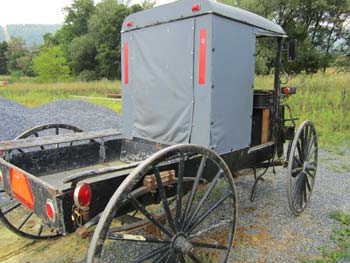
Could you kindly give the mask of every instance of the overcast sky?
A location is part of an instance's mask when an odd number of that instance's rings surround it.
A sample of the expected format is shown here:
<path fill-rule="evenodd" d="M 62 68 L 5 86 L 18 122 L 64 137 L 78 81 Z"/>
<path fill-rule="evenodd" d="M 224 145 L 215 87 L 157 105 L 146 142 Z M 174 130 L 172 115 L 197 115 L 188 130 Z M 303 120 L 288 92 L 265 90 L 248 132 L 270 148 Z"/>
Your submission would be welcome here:
<path fill-rule="evenodd" d="M 0 0 L 0 25 L 15 24 L 53 24 L 62 23 L 64 19 L 62 8 L 71 4 L 74 0 Z M 157 3 L 169 2 L 169 0 L 158 0 Z M 100 0 L 95 0 L 95 3 L 102 1 Z M 140 1 L 138 0 L 133 0 L 133 3 Z"/>

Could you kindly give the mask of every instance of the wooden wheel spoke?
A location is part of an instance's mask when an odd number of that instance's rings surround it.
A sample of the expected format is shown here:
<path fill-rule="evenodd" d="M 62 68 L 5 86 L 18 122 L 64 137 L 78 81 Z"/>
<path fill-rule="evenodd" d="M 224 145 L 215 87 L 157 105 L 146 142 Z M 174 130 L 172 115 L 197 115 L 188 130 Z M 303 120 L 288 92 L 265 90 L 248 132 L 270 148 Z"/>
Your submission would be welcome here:
<path fill-rule="evenodd" d="M 164 252 L 167 253 L 166 251 L 171 249 L 170 248 L 169 246 L 163 246 L 163 247 L 159 249 L 159 248 L 153 250 L 144 256 L 137 259 L 131 262 L 136 263 L 140 263 L 145 262 L 145 261 L 150 259 L 158 255 L 159 254 Z"/>
<path fill-rule="evenodd" d="M 202 262 L 194 253 L 190 251 L 189 253 L 188 251 L 188 256 L 196 263 L 202 263 Z"/>
<path fill-rule="evenodd" d="M 298 175 L 299 175 L 299 174 L 303 169 L 301 167 L 297 167 L 297 168 L 292 169 L 292 176 L 295 177 Z"/>
<path fill-rule="evenodd" d="M 20 224 L 18 228 L 19 230 L 22 229 L 22 228 L 33 214 L 35 213 L 31 212 L 24 218 L 24 219 L 21 224 Z"/>
<path fill-rule="evenodd" d="M 129 194 L 128 198 L 131 202 L 131 204 L 136 208 L 134 209 L 138 210 L 160 230 L 167 235 L 167 236 L 172 237 L 173 235 L 170 231 L 151 215 L 146 209 L 134 196 L 130 195 Z"/>
<path fill-rule="evenodd" d="M 298 167 L 303 167 L 302 161 L 301 160 L 296 157 L 298 156 L 293 156 L 293 161 L 295 161 L 297 163 Z"/>
<path fill-rule="evenodd" d="M 41 224 L 39 228 L 38 233 L 38 234 L 36 235 L 41 236 L 43 229 L 44 226 Z"/>
<path fill-rule="evenodd" d="M 160 263 L 164 262 L 164 260 L 168 258 L 171 254 L 171 253 L 170 249 L 169 251 L 165 253 L 160 255 L 156 258 L 155 257 L 154 263 Z"/>
<path fill-rule="evenodd" d="M 308 176 L 304 175 L 303 186 L 303 191 L 304 203 L 308 202 L 307 201 L 307 188 L 306 177 Z"/>
<path fill-rule="evenodd" d="M 189 211 L 192 209 L 193 202 L 195 194 L 199 185 L 200 180 L 202 176 L 206 164 L 207 158 L 208 157 L 204 155 L 201 160 L 201 162 L 197 171 L 195 181 L 194 181 L 186 207 L 185 211 L 182 217 L 182 224 L 181 229 L 183 229 L 184 225 L 185 222 L 188 216 Z"/>
<path fill-rule="evenodd" d="M 193 246 L 203 248 L 208 248 L 220 250 L 224 250 L 228 249 L 228 247 L 224 245 L 215 243 L 210 243 L 194 242 L 190 242 Z"/>
<path fill-rule="evenodd" d="M 214 204 L 205 212 L 200 215 L 197 220 L 195 220 L 192 224 L 187 227 L 189 228 L 185 230 L 188 231 L 188 233 L 191 233 L 197 226 L 203 222 L 205 218 L 206 218 L 222 204 L 227 198 L 232 196 L 232 193 L 228 193 L 222 197 L 219 201 Z"/>
<path fill-rule="evenodd" d="M 173 219 L 171 213 L 164 186 L 162 182 L 160 173 L 158 169 L 159 168 L 154 167 L 153 169 L 156 179 L 158 190 L 159 193 L 162 200 L 163 205 L 166 215 L 167 220 L 171 229 L 172 229 L 173 233 L 177 232 L 176 231 Z"/>
<path fill-rule="evenodd" d="M 107 239 L 112 240 L 128 241 L 133 242 L 155 243 L 165 244 L 169 244 L 170 242 L 169 240 L 165 240 L 153 237 L 153 236 L 132 235 L 130 234 L 122 234 L 110 233 L 107 237 Z"/>
<path fill-rule="evenodd" d="M 313 175 L 310 171 L 312 170 L 305 169 L 305 171 L 310 177 L 314 178 L 315 177 L 314 174 Z"/>
<path fill-rule="evenodd" d="M 311 192 L 312 190 L 312 188 L 310 184 L 309 180 L 307 176 L 305 176 L 305 181 L 307 189 Z"/>
<path fill-rule="evenodd" d="M 185 229 L 188 229 L 197 215 L 200 210 L 210 194 L 216 185 L 223 172 L 222 170 L 219 170 L 216 175 L 212 182 L 210 184 L 204 195 L 198 204 L 196 208 L 192 214 L 187 222 L 183 222 L 188 225 L 185 225 Z"/>
<path fill-rule="evenodd" d="M 189 239 L 191 239 L 205 235 L 209 232 L 218 229 L 220 229 L 225 226 L 229 224 L 234 220 L 232 219 L 228 220 L 223 220 L 219 223 L 214 225 L 212 225 L 205 229 L 192 234 L 189 237 Z"/>
<path fill-rule="evenodd" d="M 304 161 L 304 157 L 302 148 L 299 139 L 297 143 L 297 148 L 298 154 L 300 161 L 300 163 L 303 163 Z"/>
<path fill-rule="evenodd" d="M 17 203 L 11 207 L 7 209 L 3 212 L 3 215 L 5 215 L 12 211 L 18 207 L 21 206 L 21 203 Z"/>
<path fill-rule="evenodd" d="M 176 206 L 176 225 L 175 223 L 176 230 L 180 230 L 181 220 L 182 205 L 183 191 L 183 186 L 184 170 L 185 166 L 183 154 L 181 152 L 180 155 L 178 169 L 178 178 L 177 187 Z"/>
<path fill-rule="evenodd" d="M 315 136 L 312 136 L 308 143 L 307 148 L 307 162 L 313 154 L 311 154 L 312 148 L 314 148 L 314 146 Z"/>

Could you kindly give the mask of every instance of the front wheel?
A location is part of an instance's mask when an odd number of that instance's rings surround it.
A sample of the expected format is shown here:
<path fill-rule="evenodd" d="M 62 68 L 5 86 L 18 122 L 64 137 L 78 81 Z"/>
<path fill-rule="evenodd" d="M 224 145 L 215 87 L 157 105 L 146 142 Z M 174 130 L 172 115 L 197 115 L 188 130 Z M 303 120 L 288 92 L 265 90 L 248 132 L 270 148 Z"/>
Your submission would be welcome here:
<path fill-rule="evenodd" d="M 299 215 L 307 206 L 310 200 L 313 191 L 316 175 L 318 156 L 318 146 L 316 130 L 313 123 L 307 120 L 301 124 L 295 136 L 291 146 L 288 161 L 287 193 L 290 210 L 295 215 Z"/>
<path fill-rule="evenodd" d="M 87 262 L 142 262 L 227 262 L 234 236 L 237 212 L 237 200 L 235 188 L 231 173 L 224 161 L 215 152 L 203 147 L 191 145 L 177 145 L 159 151 L 140 164 L 124 181 L 113 195 L 105 209 L 92 238 Z M 133 215 L 147 227 L 126 231 L 132 228 L 118 223 L 115 219 L 125 207 L 131 208 L 136 211 L 123 216 Z M 155 182 L 149 193 L 143 196 L 139 194 L 145 192 L 145 182 Z M 151 197 L 159 202 L 146 202 Z"/>

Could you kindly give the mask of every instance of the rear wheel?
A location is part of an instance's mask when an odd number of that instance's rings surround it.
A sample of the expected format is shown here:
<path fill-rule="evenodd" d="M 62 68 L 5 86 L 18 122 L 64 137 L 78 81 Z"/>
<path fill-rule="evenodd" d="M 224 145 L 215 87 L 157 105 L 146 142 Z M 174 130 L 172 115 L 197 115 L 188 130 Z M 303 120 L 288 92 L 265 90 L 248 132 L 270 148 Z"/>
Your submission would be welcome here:
<path fill-rule="evenodd" d="M 2 185 L 0 185 L 0 221 L 4 223 L 7 227 L 10 230 L 16 234 L 29 239 L 46 239 L 55 238 L 61 235 L 44 224 L 40 218 L 15 199 L 7 194 L 4 190 Z M 15 140 L 23 139 L 31 137 L 36 137 L 58 135 L 62 133 L 69 133 L 82 132 L 82 130 L 74 126 L 62 124 L 48 124 L 35 127 L 24 132 L 15 138 Z M 33 150 L 45 150 L 44 146 L 43 146 Z M 24 153 L 25 149 L 18 149 L 19 152 Z M 55 145 L 54 147 L 59 147 L 59 145 Z"/>
<path fill-rule="evenodd" d="M 289 206 L 294 215 L 299 215 L 307 206 L 310 200 L 313 191 L 316 175 L 318 156 L 318 146 L 316 130 L 313 123 L 308 120 L 301 124 L 294 138 L 290 151 L 288 162 L 287 193 Z"/>
<path fill-rule="evenodd" d="M 139 165 L 125 180 L 118 188 L 106 207 L 96 229 L 89 249 L 88 262 L 104 262 L 108 261 L 123 262 L 226 262 L 233 242 L 237 212 L 237 197 L 231 173 L 223 160 L 215 153 L 207 148 L 191 145 L 177 145 L 159 151 Z M 124 231 L 132 228 L 124 225 L 120 227 L 114 218 L 123 208 L 132 206 L 137 212 L 139 219 L 143 221 L 147 228 L 138 228 L 133 231 Z M 152 182 L 153 179 L 154 185 L 148 195 L 140 195 L 145 189 L 145 181 Z M 153 196 L 158 203 L 147 203 L 147 196 Z M 172 173 L 175 177 L 167 176 Z"/>

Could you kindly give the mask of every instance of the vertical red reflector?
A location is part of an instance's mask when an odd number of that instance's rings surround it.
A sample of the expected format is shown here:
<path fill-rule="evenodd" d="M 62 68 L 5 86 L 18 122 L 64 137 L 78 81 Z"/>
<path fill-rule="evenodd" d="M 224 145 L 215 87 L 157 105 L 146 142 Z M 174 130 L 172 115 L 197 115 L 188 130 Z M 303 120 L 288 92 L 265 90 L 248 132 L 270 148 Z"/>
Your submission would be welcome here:
<path fill-rule="evenodd" d="M 205 84 L 206 78 L 206 31 L 205 29 L 201 29 L 200 32 L 200 38 L 199 57 L 199 84 Z"/>
<path fill-rule="evenodd" d="M 129 61 L 128 54 L 129 52 L 128 47 L 128 43 L 126 43 L 128 42 L 124 43 L 124 84 L 128 84 L 129 80 Z"/>

